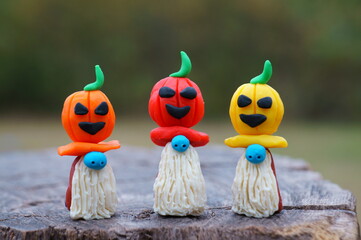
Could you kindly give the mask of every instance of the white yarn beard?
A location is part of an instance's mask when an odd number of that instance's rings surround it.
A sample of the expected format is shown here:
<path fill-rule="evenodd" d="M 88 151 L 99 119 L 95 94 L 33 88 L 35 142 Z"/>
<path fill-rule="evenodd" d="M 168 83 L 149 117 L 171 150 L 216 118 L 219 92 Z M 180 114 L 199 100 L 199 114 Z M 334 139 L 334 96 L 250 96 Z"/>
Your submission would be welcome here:
<path fill-rule="evenodd" d="M 84 220 L 109 218 L 115 213 L 117 204 L 116 183 L 112 169 L 108 163 L 102 170 L 94 170 L 87 167 L 84 163 L 82 157 L 76 165 L 72 181 L 72 197 L 70 211 L 70 217 L 73 219 L 86 219 Z"/>
<path fill-rule="evenodd" d="M 233 202 L 232 210 L 237 213 L 246 215 L 246 216 L 259 218 L 272 216 L 278 209 L 279 198 L 276 178 L 271 167 L 271 157 L 268 151 L 264 161 L 259 164 L 253 164 L 248 161 L 245 156 L 245 152 L 244 152 L 237 165 L 235 178 L 232 186 Z"/>
<path fill-rule="evenodd" d="M 153 187 L 154 193 L 154 211 L 161 215 L 184 216 L 188 215 L 199 216 L 204 210 L 206 199 L 205 184 L 201 169 L 198 154 L 191 145 L 185 152 L 181 153 L 173 149 L 171 143 L 168 143 L 163 150 L 161 156 L 161 160 L 159 164 L 159 171 Z"/>

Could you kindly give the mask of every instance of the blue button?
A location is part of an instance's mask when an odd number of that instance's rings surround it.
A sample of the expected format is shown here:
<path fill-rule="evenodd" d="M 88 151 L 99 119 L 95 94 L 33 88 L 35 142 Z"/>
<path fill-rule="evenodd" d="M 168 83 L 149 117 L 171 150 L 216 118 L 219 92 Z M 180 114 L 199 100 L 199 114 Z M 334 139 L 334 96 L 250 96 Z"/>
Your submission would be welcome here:
<path fill-rule="evenodd" d="M 184 152 L 189 148 L 190 142 L 185 136 L 181 135 L 178 135 L 173 138 L 171 143 L 174 150 L 178 151 L 179 152 Z"/>
<path fill-rule="evenodd" d="M 258 164 L 263 162 L 265 160 L 266 154 L 266 150 L 262 145 L 256 144 L 251 144 L 253 145 L 249 145 L 246 150 L 246 157 L 248 161 L 254 164 Z"/>
<path fill-rule="evenodd" d="M 84 157 L 84 164 L 88 167 L 95 170 L 100 170 L 105 167 L 107 163 L 107 159 L 104 153 L 98 152 L 88 152 Z"/>

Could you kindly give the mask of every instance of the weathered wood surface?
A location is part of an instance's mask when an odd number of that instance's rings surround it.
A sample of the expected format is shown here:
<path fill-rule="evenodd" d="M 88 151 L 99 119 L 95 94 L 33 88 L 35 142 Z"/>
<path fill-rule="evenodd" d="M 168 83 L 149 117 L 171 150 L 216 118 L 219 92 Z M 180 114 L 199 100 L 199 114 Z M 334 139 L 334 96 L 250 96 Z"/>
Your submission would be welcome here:
<path fill-rule="evenodd" d="M 64 204 L 64 199 L 72 157 L 58 157 L 54 148 L 45 151 L 5 153 L 0 154 L 0 239 L 207 239 L 359 239 L 359 232 L 354 197 L 351 193 L 328 181 L 323 180 L 319 174 L 310 170 L 308 164 L 303 161 L 274 155 L 278 178 L 285 209 L 280 213 L 269 218 L 259 219 L 236 215 L 230 210 L 231 202 L 231 188 L 237 162 L 242 150 L 216 146 L 210 146 L 198 149 L 206 182 L 208 206 L 204 214 L 199 217 L 162 217 L 152 211 L 153 198 L 152 187 L 157 171 L 161 148 L 153 149 L 145 149 L 125 146 L 121 150 L 108 152 L 108 162 L 112 166 L 117 179 L 119 202 L 117 214 L 112 219 L 85 221 L 72 221 Z"/>

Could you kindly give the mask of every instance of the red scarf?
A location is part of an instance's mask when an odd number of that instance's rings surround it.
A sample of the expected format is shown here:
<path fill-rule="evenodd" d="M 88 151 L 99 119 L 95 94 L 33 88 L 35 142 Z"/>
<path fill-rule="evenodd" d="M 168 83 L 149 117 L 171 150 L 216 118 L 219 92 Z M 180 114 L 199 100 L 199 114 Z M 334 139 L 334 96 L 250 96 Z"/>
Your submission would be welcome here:
<path fill-rule="evenodd" d="M 155 129 L 153 129 L 150 133 L 151 140 L 157 145 L 161 146 L 165 146 L 168 142 L 171 142 L 174 137 L 178 135 L 183 135 L 189 139 L 190 143 L 193 147 L 198 147 L 206 145 L 209 141 L 209 136 L 205 133 L 196 131 L 196 130 L 189 128 L 178 126 L 174 126 L 170 127 L 159 127 Z"/>

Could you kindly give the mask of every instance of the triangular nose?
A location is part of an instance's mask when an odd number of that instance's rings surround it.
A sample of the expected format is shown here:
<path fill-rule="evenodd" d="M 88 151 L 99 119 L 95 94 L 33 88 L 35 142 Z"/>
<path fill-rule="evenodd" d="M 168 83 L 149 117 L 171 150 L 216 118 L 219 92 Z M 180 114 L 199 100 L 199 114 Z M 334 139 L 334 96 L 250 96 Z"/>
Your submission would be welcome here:
<path fill-rule="evenodd" d="M 105 122 L 98 122 L 94 123 L 88 122 L 81 122 L 78 124 L 81 129 L 86 132 L 92 135 L 94 135 L 102 129 L 104 128 L 105 124 Z"/>
<path fill-rule="evenodd" d="M 268 118 L 265 115 L 261 114 L 249 114 L 251 115 L 244 114 L 240 114 L 240 118 L 244 123 L 253 128 L 258 126 L 264 122 Z"/>

